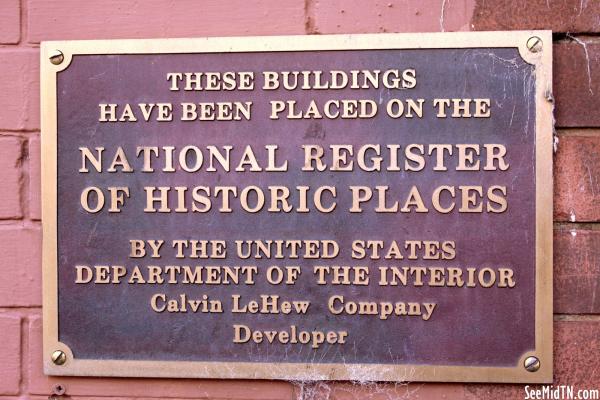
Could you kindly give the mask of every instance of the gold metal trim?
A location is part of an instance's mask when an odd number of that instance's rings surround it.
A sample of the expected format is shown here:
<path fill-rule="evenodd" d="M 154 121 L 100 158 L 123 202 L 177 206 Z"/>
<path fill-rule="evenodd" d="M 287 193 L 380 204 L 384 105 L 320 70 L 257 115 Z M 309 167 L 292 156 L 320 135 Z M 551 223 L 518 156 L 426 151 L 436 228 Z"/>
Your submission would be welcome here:
<path fill-rule="evenodd" d="M 535 383 L 552 383 L 552 332 L 553 328 L 552 279 L 552 120 L 552 105 L 548 98 L 552 88 L 552 36 L 550 31 L 511 31 L 507 32 L 480 32 L 295 36 L 130 40 L 54 41 L 41 43 L 41 89 L 43 262 L 44 372 L 49 375 L 205 378 L 311 380 L 409 381 Z M 58 341 L 57 246 L 57 145 L 56 74 L 68 67 L 74 55 L 258 52 L 325 50 L 473 48 L 487 48 L 491 47 L 517 47 L 522 58 L 536 67 L 536 278 L 535 301 L 535 350 L 524 354 L 515 367 L 490 367 L 366 364 L 253 363 L 219 362 L 88 360 L 76 359 L 68 346 Z M 527 40 L 535 35 L 543 41 L 543 51 L 533 52 L 527 48 Z M 533 373 L 524 368 L 525 358 L 535 355 L 540 361 L 540 368 Z M 51 354 L 58 350 L 64 351 L 68 360 L 62 365 L 54 365 Z M 56 49 L 63 53 L 64 59 L 58 66 L 50 62 L 50 57 L 56 54 Z"/>

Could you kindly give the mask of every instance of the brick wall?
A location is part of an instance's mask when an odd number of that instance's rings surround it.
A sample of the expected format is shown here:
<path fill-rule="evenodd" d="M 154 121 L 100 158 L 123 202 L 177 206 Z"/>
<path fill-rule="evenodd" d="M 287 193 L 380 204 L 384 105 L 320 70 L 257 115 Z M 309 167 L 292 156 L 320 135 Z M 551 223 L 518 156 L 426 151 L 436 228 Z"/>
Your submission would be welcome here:
<path fill-rule="evenodd" d="M 385 0 L 352 1 L 336 0 L 178 0 L 115 0 L 93 1 L 69 0 L 0 0 L 0 206 L 0 399 L 46 399 L 57 382 L 64 385 L 72 399 L 122 398 L 289 399 L 303 398 L 334 399 L 446 398 L 451 399 L 524 398 L 522 385 L 429 384 L 375 385 L 358 386 L 347 383 L 323 383 L 302 386 L 284 382 L 195 380 L 52 378 L 42 375 L 41 346 L 41 265 L 39 63 L 39 42 L 43 40 L 254 35 L 533 29 L 550 29 L 554 31 L 554 72 L 558 150 L 555 156 L 554 234 L 555 384 L 572 384 L 582 388 L 600 387 L 600 2 L 595 0 Z"/>

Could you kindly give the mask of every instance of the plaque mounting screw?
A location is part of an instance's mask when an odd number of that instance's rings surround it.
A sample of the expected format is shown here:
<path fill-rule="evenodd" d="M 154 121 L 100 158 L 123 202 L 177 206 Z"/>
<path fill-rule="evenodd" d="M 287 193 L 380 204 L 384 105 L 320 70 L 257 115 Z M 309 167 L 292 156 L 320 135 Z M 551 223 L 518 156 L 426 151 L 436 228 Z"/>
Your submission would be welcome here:
<path fill-rule="evenodd" d="M 539 37 L 535 36 L 529 38 L 526 44 L 528 49 L 533 53 L 536 53 L 541 51 L 543 46 L 543 42 L 542 41 Z"/>
<path fill-rule="evenodd" d="M 49 58 L 50 62 L 55 65 L 57 65 L 61 64 L 64 60 L 64 54 L 59 50 L 52 50 L 50 53 Z"/>
<path fill-rule="evenodd" d="M 525 369 L 530 372 L 535 372 L 539 370 L 540 366 L 540 361 L 537 357 L 533 356 L 532 356 L 525 358 L 524 365 Z"/>
<path fill-rule="evenodd" d="M 57 365 L 64 365 L 67 359 L 66 353 L 60 350 L 57 350 L 52 353 L 51 358 L 53 363 Z"/>

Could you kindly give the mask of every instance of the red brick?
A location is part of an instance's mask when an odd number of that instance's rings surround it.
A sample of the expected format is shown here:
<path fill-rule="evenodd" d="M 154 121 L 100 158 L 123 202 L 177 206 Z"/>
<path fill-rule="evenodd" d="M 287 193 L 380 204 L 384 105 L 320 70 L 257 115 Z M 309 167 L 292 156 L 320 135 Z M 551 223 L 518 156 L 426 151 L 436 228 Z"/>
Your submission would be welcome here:
<path fill-rule="evenodd" d="M 368 5 L 362 6 L 358 3 L 341 0 L 313 0 L 314 4 L 309 8 L 310 30 L 317 33 L 355 33 L 451 31 L 469 30 L 469 22 L 473 13 L 474 0 L 463 0 L 441 1 L 434 6 L 430 3 L 419 0 L 388 0 L 369 2 Z"/>
<path fill-rule="evenodd" d="M 356 383 L 334 382 L 325 382 L 323 383 L 300 385 L 295 388 L 296 399 L 315 399 L 348 400 L 366 399 L 373 400 L 405 399 L 424 400 L 434 399 L 455 400 L 464 399 L 464 387 L 462 384 L 404 383 Z"/>
<path fill-rule="evenodd" d="M 0 307 L 7 306 L 40 306 L 42 294 L 41 283 L 41 234 L 40 229 L 34 227 L 28 228 L 8 226 L 0 226 L 0 277 Z"/>
<path fill-rule="evenodd" d="M 134 398 L 142 397 L 165 398 L 177 398 L 249 400 L 279 400 L 292 398 L 292 384 L 285 382 L 251 380 L 169 379 L 142 379 L 130 378 L 126 379 L 104 378 L 55 377 L 44 375 L 42 364 L 42 321 L 40 316 L 33 316 L 30 321 L 29 328 L 29 346 L 28 350 L 29 376 L 28 388 L 30 394 L 41 395 L 48 395 L 51 391 L 53 385 L 59 383 L 66 385 L 68 396 L 96 396 Z"/>
<path fill-rule="evenodd" d="M 29 157 L 29 214 L 31 219 L 36 220 L 41 220 L 41 166 L 40 159 L 41 155 L 40 146 L 40 136 L 33 136 L 29 142 L 29 149 L 28 153 Z"/>
<path fill-rule="evenodd" d="M 562 41 L 554 45 L 554 61 L 553 70 L 554 94 L 556 102 L 555 116 L 557 127 L 600 127 L 600 114 L 598 110 L 600 106 L 600 41 L 593 39 L 577 39 L 581 42 L 571 41 Z"/>
<path fill-rule="evenodd" d="M 5 395 L 14 395 L 19 393 L 21 376 L 21 364 L 20 360 L 21 348 L 21 319 L 17 316 L 6 314 L 0 314 L 0 330 L 1 334 L 0 347 L 0 396 Z"/>
<path fill-rule="evenodd" d="M 562 314 L 583 314 L 587 313 L 600 314 L 600 288 L 600 230 L 572 229 L 562 227 L 555 230 L 554 235 L 554 312 Z"/>
<path fill-rule="evenodd" d="M 22 149 L 23 145 L 21 139 L 10 137 L 0 137 L 0 175 L 0 219 L 13 219 L 22 217 L 21 200 L 21 171 Z"/>
<path fill-rule="evenodd" d="M 3 0 L 0 9 L 0 43 L 5 44 L 14 44 L 19 42 L 20 36 L 20 4 L 19 0 Z"/>
<path fill-rule="evenodd" d="M 35 49 L 18 50 L 8 49 L 0 49 L 0 77 L 0 110 L 0 130 L 26 130 L 39 129 L 40 120 L 39 113 L 39 50 Z"/>
<path fill-rule="evenodd" d="M 65 0 L 49 2 L 45 0 L 28 0 L 28 41 L 35 43 L 46 40 L 71 39 L 145 38 L 168 37 L 230 36 L 261 35 L 304 33 L 304 0 L 257 0 L 250 2 L 243 0 L 224 1 L 218 0 L 201 1 L 189 0 L 170 1 L 164 0 L 150 0 L 141 2 L 134 0 L 111 0 L 99 2 L 72 0 Z"/>
<path fill-rule="evenodd" d="M 519 30 L 548 29 L 554 32 L 569 32 L 573 33 L 586 32 L 600 32 L 600 26 L 596 17 L 600 14 L 600 2 L 596 1 L 566 0 L 496 0 L 492 1 L 476 0 L 475 10 L 473 14 L 472 25 L 472 30 Z"/>
<path fill-rule="evenodd" d="M 479 399 L 491 400 L 525 399 L 524 385 L 518 385 L 496 384 L 491 385 L 477 384 L 467 384 L 465 387 L 465 400 L 481 400 Z"/>
<path fill-rule="evenodd" d="M 554 218 L 558 221 L 583 222 L 590 221 L 600 221 L 600 135 L 580 136 L 562 135 L 559 139 L 558 150 L 554 162 Z"/>
<path fill-rule="evenodd" d="M 598 390 L 600 365 L 600 320 L 590 321 L 581 320 L 579 321 L 555 321 L 554 326 L 554 384 L 574 385 L 579 388 L 594 388 Z"/>

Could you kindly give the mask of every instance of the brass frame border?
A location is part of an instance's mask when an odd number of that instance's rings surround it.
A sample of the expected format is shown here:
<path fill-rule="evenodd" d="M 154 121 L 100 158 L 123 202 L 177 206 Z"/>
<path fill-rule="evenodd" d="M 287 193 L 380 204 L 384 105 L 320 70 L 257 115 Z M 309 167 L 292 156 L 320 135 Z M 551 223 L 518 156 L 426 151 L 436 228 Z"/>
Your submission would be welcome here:
<path fill-rule="evenodd" d="M 484 32 L 289 36 L 132 40 L 54 41 L 41 43 L 41 87 L 43 258 L 43 360 L 45 373 L 51 375 L 206 378 L 312 380 L 487 382 L 524 383 L 552 383 L 552 345 L 553 315 L 552 292 L 552 140 L 553 120 L 551 99 L 552 83 L 552 36 L 550 31 L 511 31 L 507 32 Z M 57 131 L 56 74 L 68 67 L 73 55 L 191 53 L 256 52 L 326 50 L 478 48 L 517 47 L 523 60 L 536 66 L 536 166 L 535 170 L 536 192 L 536 265 L 535 314 L 535 351 L 525 353 L 515 367 L 488 367 L 425 365 L 270 363 L 150 361 L 94 360 L 74 359 L 69 347 L 58 341 L 57 242 Z M 541 368 L 536 372 L 527 372 L 523 366 L 524 358 L 533 354 L 541 360 Z M 537 36 L 543 40 L 543 50 L 536 53 L 527 50 L 526 43 L 531 36 Z M 63 350 L 67 355 L 67 362 L 60 367 L 52 363 L 51 355 L 54 350 Z M 49 60 L 50 52 L 58 48 L 66 57 L 60 65 L 53 65 Z"/>

